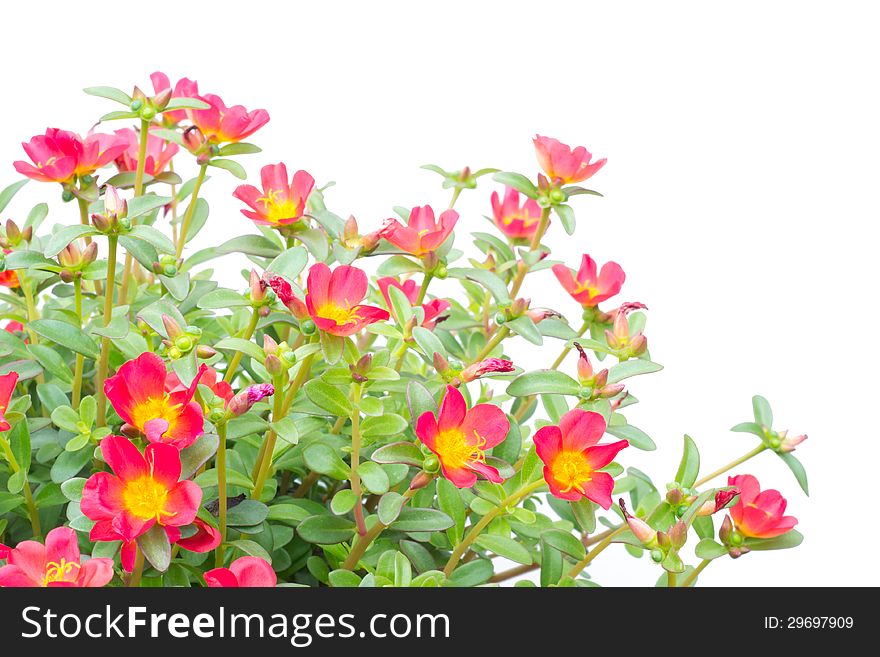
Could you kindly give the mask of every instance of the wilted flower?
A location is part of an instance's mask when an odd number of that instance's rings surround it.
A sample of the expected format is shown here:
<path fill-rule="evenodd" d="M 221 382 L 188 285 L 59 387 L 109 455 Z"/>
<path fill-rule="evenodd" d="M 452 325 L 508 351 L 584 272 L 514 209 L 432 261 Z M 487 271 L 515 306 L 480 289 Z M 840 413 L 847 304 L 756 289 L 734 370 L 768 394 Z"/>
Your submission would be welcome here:
<path fill-rule="evenodd" d="M 495 373 L 507 373 L 515 370 L 513 363 L 508 360 L 497 358 L 488 358 L 479 362 L 470 365 L 461 371 L 459 377 L 462 383 L 467 383 L 487 375 Z"/>
<path fill-rule="evenodd" d="M 242 415 L 251 409 L 254 404 L 266 397 L 275 394 L 275 387 L 271 384 L 257 384 L 248 387 L 233 397 L 227 404 L 227 409 L 233 417 Z"/>

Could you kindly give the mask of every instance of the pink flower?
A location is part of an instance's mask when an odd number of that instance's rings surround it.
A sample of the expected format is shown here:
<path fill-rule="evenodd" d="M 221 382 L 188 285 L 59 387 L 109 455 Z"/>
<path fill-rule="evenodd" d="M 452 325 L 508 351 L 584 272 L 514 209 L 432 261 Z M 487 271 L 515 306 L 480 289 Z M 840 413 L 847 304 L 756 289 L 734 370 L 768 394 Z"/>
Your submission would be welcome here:
<path fill-rule="evenodd" d="M 218 144 L 242 141 L 254 133 L 269 121 L 269 113 L 263 109 L 259 109 L 248 112 L 242 105 L 236 105 L 227 107 L 220 97 L 212 94 L 197 97 L 210 105 L 208 109 L 191 109 L 186 111 L 192 122 L 211 143 Z"/>
<path fill-rule="evenodd" d="M 18 372 L 13 371 L 0 376 L 0 431 L 7 431 L 11 428 L 4 415 L 9 405 L 13 393 L 19 378 Z"/>
<path fill-rule="evenodd" d="M 625 274 L 621 267 L 615 262 L 609 262 L 602 266 L 601 271 L 597 273 L 597 263 L 588 255 L 584 253 L 580 268 L 575 276 L 569 268 L 562 264 L 557 264 L 552 267 L 553 272 L 565 290 L 578 302 L 585 307 L 595 307 L 601 302 L 618 294 L 625 280 Z"/>
<path fill-rule="evenodd" d="M 147 139 L 147 147 L 144 172 L 148 175 L 154 177 L 163 172 L 180 149 L 177 145 L 154 134 L 152 127 Z M 126 142 L 126 148 L 116 159 L 115 163 L 120 172 L 133 172 L 137 170 L 139 151 L 139 133 L 130 128 L 124 128 L 114 133 Z"/>
<path fill-rule="evenodd" d="M 89 534 L 92 541 L 132 541 L 145 533 L 157 522 L 160 526 L 177 528 L 194 523 L 202 498 L 202 490 L 194 481 L 180 481 L 181 465 L 180 453 L 173 446 L 159 443 L 148 444 L 143 454 L 126 437 L 110 435 L 101 441 L 100 448 L 104 459 L 115 474 L 103 471 L 94 474 L 86 481 L 80 506 L 84 515 L 96 523 Z"/>
<path fill-rule="evenodd" d="M 234 393 L 229 383 L 219 378 L 217 371 L 209 366 L 205 366 L 201 373 L 196 379 L 197 385 L 203 385 L 207 387 L 217 396 L 221 398 L 226 402 L 232 399 Z M 175 372 L 169 371 L 166 376 L 165 383 L 165 390 L 169 393 L 184 393 L 188 392 L 189 388 L 183 384 Z"/>
<path fill-rule="evenodd" d="M 543 427 L 536 432 L 534 438 L 537 454 L 544 463 L 544 477 L 554 497 L 577 502 L 584 496 L 608 510 L 612 503 L 611 494 L 615 482 L 609 473 L 600 470 L 613 461 L 617 453 L 628 446 L 628 442 L 624 440 L 604 445 L 598 444 L 605 432 L 606 424 L 601 414 L 576 408 L 563 415 L 558 426 L 551 425 Z"/>
<path fill-rule="evenodd" d="M 113 560 L 108 558 L 92 558 L 82 563 L 75 531 L 67 527 L 58 527 L 48 532 L 44 545 L 38 542 L 29 540 L 23 541 L 0 557 L 8 560 L 8 564 L 0 568 L 0 587 L 104 587 L 113 577 Z"/>
<path fill-rule="evenodd" d="M 592 154 L 583 147 L 571 148 L 555 139 L 536 135 L 534 142 L 537 158 L 541 167 L 552 181 L 568 184 L 584 181 L 595 175 L 608 161 L 604 158 L 591 163 Z"/>
<path fill-rule="evenodd" d="M 250 206 L 251 210 L 242 209 L 241 213 L 259 224 L 271 226 L 284 226 L 294 224 L 303 216 L 308 198 L 314 188 L 315 182 L 313 177 L 304 170 L 297 171 L 290 182 L 285 164 L 265 165 L 261 170 L 262 184 L 262 191 L 251 185 L 240 185 L 232 195 Z"/>
<path fill-rule="evenodd" d="M 739 532 L 746 537 L 761 538 L 771 538 L 784 534 L 797 525 L 798 521 L 794 516 L 784 516 L 788 501 L 776 490 L 772 489 L 761 491 L 759 481 L 753 475 L 740 475 L 728 477 L 728 485 L 737 487 L 740 492 L 739 501 L 729 509 L 734 524 Z"/>
<path fill-rule="evenodd" d="M 489 358 L 484 360 L 470 365 L 461 371 L 460 378 L 463 383 L 467 383 L 492 373 L 505 373 L 514 371 L 515 367 L 511 361 L 497 358 Z"/>
<path fill-rule="evenodd" d="M 494 221 L 497 227 L 508 237 L 515 240 L 530 240 L 533 236 L 539 223 L 541 215 L 541 209 L 535 200 L 526 198 L 525 202 L 521 205 L 519 192 L 515 189 L 507 187 L 503 201 L 502 202 L 497 192 L 493 192 L 491 199 Z"/>
<path fill-rule="evenodd" d="M 252 408 L 254 404 L 266 397 L 274 395 L 275 389 L 273 384 L 261 384 L 251 385 L 233 397 L 226 406 L 233 416 L 239 416 L 245 413 Z"/>
<path fill-rule="evenodd" d="M 277 582 L 277 577 L 271 565 L 265 560 L 259 557 L 245 556 L 237 559 L 230 564 L 229 568 L 215 568 L 204 573 L 204 578 L 208 587 L 230 587 L 234 588 L 247 587 L 274 587 Z"/>
<path fill-rule="evenodd" d="M 412 209 L 406 227 L 395 219 L 387 219 L 381 231 L 381 235 L 389 242 L 400 249 L 414 255 L 421 256 L 436 251 L 448 238 L 452 232 L 458 220 L 459 216 L 455 210 L 446 210 L 439 216 L 439 221 L 435 221 L 433 209 L 427 205 L 423 207 L 416 207 Z"/>
<path fill-rule="evenodd" d="M 509 430 L 509 422 L 503 411 L 493 404 L 479 404 L 468 410 L 463 394 L 453 386 L 447 386 L 438 414 L 430 411 L 424 413 L 417 419 L 415 431 L 418 439 L 439 458 L 443 475 L 458 488 L 469 488 L 476 483 L 478 473 L 493 483 L 502 483 L 504 479 L 497 469 L 487 464 L 485 452 L 504 441 Z"/>
<path fill-rule="evenodd" d="M 411 305 L 416 305 L 420 292 L 420 286 L 411 278 L 402 283 L 395 278 L 390 276 L 381 278 L 376 281 L 385 301 L 387 307 L 393 314 L 393 306 L 390 299 L 389 288 L 396 287 L 402 291 Z M 440 319 L 441 314 L 450 308 L 452 304 L 444 299 L 432 299 L 422 304 L 424 315 L 422 326 L 429 329 L 434 328 Z"/>
<path fill-rule="evenodd" d="M 176 83 L 173 89 L 172 98 L 199 98 L 198 83 L 187 78 L 183 78 Z M 169 78 L 163 72 L 154 72 L 150 77 L 156 94 L 161 93 L 171 88 L 171 84 Z M 178 123 L 188 118 L 186 110 L 173 110 L 164 112 L 162 115 L 165 120 L 174 123 Z"/>
<path fill-rule="evenodd" d="M 380 308 L 360 304 L 367 292 L 368 282 L 365 272 L 355 267 L 342 264 L 332 271 L 325 263 L 317 263 L 310 268 L 307 280 L 306 307 L 309 315 L 319 329 L 331 334 L 344 337 L 357 333 L 370 324 L 389 319 L 389 313 Z"/>

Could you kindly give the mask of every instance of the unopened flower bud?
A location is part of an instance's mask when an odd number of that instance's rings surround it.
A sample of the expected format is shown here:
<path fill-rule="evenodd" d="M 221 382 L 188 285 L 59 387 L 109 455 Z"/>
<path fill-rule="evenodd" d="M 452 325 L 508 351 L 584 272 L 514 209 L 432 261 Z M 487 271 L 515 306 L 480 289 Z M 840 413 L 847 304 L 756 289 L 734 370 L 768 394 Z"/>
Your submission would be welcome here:
<path fill-rule="evenodd" d="M 63 269 L 59 272 L 59 276 L 63 282 L 68 283 L 72 283 L 75 279 L 74 273 L 67 269 Z"/>
<path fill-rule="evenodd" d="M 279 346 L 277 342 L 268 334 L 264 334 L 263 339 L 263 350 L 266 355 L 273 354 L 277 352 Z"/>
<path fill-rule="evenodd" d="M 563 316 L 556 311 L 544 308 L 538 308 L 536 309 L 529 309 L 525 314 L 536 324 L 537 324 L 546 319 L 552 319 L 560 318 Z"/>
<path fill-rule="evenodd" d="M 98 251 L 98 244 L 95 242 L 90 242 L 83 251 L 81 262 L 84 266 L 92 263 L 97 259 Z"/>
<path fill-rule="evenodd" d="M 345 221 L 343 234 L 343 238 L 346 243 L 353 242 L 359 237 L 359 228 L 355 216 L 351 214 L 348 219 Z"/>
<path fill-rule="evenodd" d="M 509 318 L 505 312 L 500 311 L 496 313 L 494 320 L 496 324 L 501 325 L 507 322 Z"/>
<path fill-rule="evenodd" d="M 787 437 L 787 432 L 785 431 L 779 433 L 782 438 L 779 446 L 778 451 L 784 453 L 790 452 L 796 450 L 794 449 L 808 438 L 806 434 L 791 437 Z"/>
<path fill-rule="evenodd" d="M 644 546 L 648 547 L 657 546 L 657 532 L 644 521 L 632 515 L 627 511 L 624 500 L 620 498 L 618 503 L 623 514 L 630 529 L 636 537 Z"/>
<path fill-rule="evenodd" d="M 242 415 L 248 411 L 259 401 L 266 397 L 274 394 L 276 388 L 271 384 L 257 384 L 251 386 L 240 392 L 231 399 L 227 406 L 227 410 L 232 416 L 236 417 Z"/>
<path fill-rule="evenodd" d="M 21 232 L 19 228 L 15 222 L 11 219 L 7 219 L 6 224 L 6 237 L 9 242 L 13 245 L 17 245 L 21 240 Z"/>
<path fill-rule="evenodd" d="M 92 214 L 91 221 L 94 227 L 100 232 L 105 233 L 109 231 L 111 226 L 109 219 L 103 215 L 99 214 Z"/>
<path fill-rule="evenodd" d="M 425 472 L 431 473 L 435 473 L 439 471 L 440 467 L 440 462 L 438 458 L 435 454 L 428 454 L 423 461 L 422 467 Z"/>
<path fill-rule="evenodd" d="M 83 255 L 76 240 L 71 242 L 60 251 L 58 255 L 58 262 L 64 267 L 76 268 L 81 265 Z"/>
<path fill-rule="evenodd" d="M 265 292 L 267 288 L 267 284 L 262 279 L 255 269 L 252 268 L 249 277 L 249 281 L 251 300 L 255 302 L 263 301 L 265 298 Z"/>
<path fill-rule="evenodd" d="M 433 365 L 436 372 L 442 376 L 450 373 L 451 369 L 450 365 L 448 361 L 443 355 L 438 352 L 434 352 L 433 357 Z"/>
<path fill-rule="evenodd" d="M 667 533 L 670 539 L 672 546 L 678 549 L 684 545 L 687 539 L 688 527 L 683 521 L 679 520 L 669 529 Z"/>
<path fill-rule="evenodd" d="M 314 322 L 310 319 L 306 319 L 300 322 L 300 328 L 301 332 L 305 335 L 313 335 L 317 328 Z"/>
<path fill-rule="evenodd" d="M 632 337 L 630 344 L 630 354 L 634 357 L 642 356 L 647 350 L 647 339 L 641 332 Z"/>
<path fill-rule="evenodd" d="M 286 369 L 280 358 L 273 353 L 266 356 L 264 363 L 264 365 L 268 373 L 274 377 L 286 371 Z"/>
<path fill-rule="evenodd" d="M 207 140 L 199 128 L 195 126 L 191 126 L 183 131 L 182 140 L 184 145 L 191 153 L 196 154 L 207 144 Z"/>
<path fill-rule="evenodd" d="M 127 214 L 127 202 L 119 196 L 117 189 L 110 185 L 106 185 L 104 193 L 104 214 L 111 222 L 115 219 L 124 218 Z"/>
<path fill-rule="evenodd" d="M 594 374 L 593 368 L 586 352 L 578 342 L 573 342 L 573 345 L 579 353 L 579 357 L 577 365 L 577 374 L 580 383 L 585 386 L 593 384 Z"/>
<path fill-rule="evenodd" d="M 132 438 L 137 438 L 140 434 L 140 430 L 136 427 L 128 423 L 124 423 L 120 428 L 120 432 L 127 437 Z"/>
<path fill-rule="evenodd" d="M 163 111 L 167 106 L 172 96 L 172 88 L 167 88 L 153 96 L 151 103 L 156 110 Z"/>
<path fill-rule="evenodd" d="M 625 389 L 625 385 L 620 383 L 616 384 L 612 384 L 604 386 L 600 389 L 598 394 L 602 398 L 607 399 L 615 396 L 621 392 Z"/>
<path fill-rule="evenodd" d="M 199 358 L 205 360 L 209 359 L 215 356 L 218 352 L 213 348 L 209 346 L 205 345 L 199 345 L 196 349 L 196 353 Z"/>
<path fill-rule="evenodd" d="M 524 315 L 529 307 L 530 303 L 530 299 L 518 298 L 511 304 L 509 313 L 512 318 L 516 318 Z"/>
<path fill-rule="evenodd" d="M 463 383 L 467 383 L 487 375 L 495 373 L 505 373 L 514 371 L 515 367 L 511 361 L 497 358 L 487 358 L 482 361 L 472 364 L 462 370 L 459 376 Z"/>
<path fill-rule="evenodd" d="M 173 341 L 184 335 L 183 330 L 175 319 L 166 314 L 162 314 L 161 317 L 168 338 Z"/>
<path fill-rule="evenodd" d="M 729 515 L 725 515 L 718 533 L 719 538 L 724 545 L 729 545 L 730 541 L 730 536 L 732 532 L 733 528 L 732 520 Z"/>
<path fill-rule="evenodd" d="M 434 479 L 434 475 L 423 471 L 417 474 L 412 480 L 409 487 L 412 490 L 417 490 L 425 487 Z"/>

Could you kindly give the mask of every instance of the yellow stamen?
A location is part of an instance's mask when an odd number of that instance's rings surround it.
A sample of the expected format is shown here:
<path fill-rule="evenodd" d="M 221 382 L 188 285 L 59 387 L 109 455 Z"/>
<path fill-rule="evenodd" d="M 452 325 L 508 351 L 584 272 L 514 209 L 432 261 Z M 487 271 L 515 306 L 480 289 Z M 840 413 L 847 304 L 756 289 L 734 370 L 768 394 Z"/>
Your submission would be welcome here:
<path fill-rule="evenodd" d="M 468 443 L 464 432 L 458 429 L 449 429 L 438 434 L 435 446 L 436 451 L 447 467 L 451 469 L 457 469 L 474 462 L 485 463 L 485 455 L 483 449 L 486 443 L 485 439 L 475 432 L 474 434 L 477 439 L 475 444 Z"/>
<path fill-rule="evenodd" d="M 591 480 L 593 471 L 588 462 L 586 457 L 582 452 L 567 450 L 559 453 L 553 461 L 550 467 L 554 479 L 562 485 L 561 492 L 568 492 L 573 489 L 582 494 L 585 493 L 583 485 Z"/>
<path fill-rule="evenodd" d="M 122 494 L 124 507 L 135 516 L 141 519 L 146 520 L 154 518 L 161 523 L 162 517 L 172 515 L 164 510 L 168 491 L 165 486 L 148 475 L 135 480 L 127 482 Z"/>
<path fill-rule="evenodd" d="M 45 588 L 49 583 L 56 582 L 70 582 L 75 581 L 81 566 L 79 563 L 67 561 L 62 557 L 60 562 L 47 562 L 45 574 L 42 584 Z"/>
<path fill-rule="evenodd" d="M 346 306 L 344 307 L 334 303 L 328 303 L 317 310 L 317 316 L 322 318 L 334 320 L 338 325 L 342 325 L 354 322 L 360 320 L 361 316 L 357 313 L 356 309 Z"/>
<path fill-rule="evenodd" d="M 150 398 L 134 407 L 132 411 L 132 424 L 142 431 L 148 421 L 156 419 L 162 419 L 168 422 L 168 426 L 167 433 L 172 431 L 178 419 L 182 404 L 170 404 L 167 395 L 160 398 Z"/>
<path fill-rule="evenodd" d="M 279 198 L 283 192 L 282 190 L 268 190 L 265 196 L 258 198 L 257 202 L 262 203 L 264 207 L 269 221 L 276 223 L 282 220 L 297 217 L 300 215 L 298 203 L 290 199 L 286 199 L 280 202 Z"/>

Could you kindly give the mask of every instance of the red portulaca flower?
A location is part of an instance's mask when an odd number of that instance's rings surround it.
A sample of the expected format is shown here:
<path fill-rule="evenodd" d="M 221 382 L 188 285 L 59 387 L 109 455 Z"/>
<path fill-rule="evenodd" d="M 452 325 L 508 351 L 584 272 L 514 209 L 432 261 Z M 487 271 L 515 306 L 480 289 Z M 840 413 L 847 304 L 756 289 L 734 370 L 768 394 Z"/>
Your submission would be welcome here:
<path fill-rule="evenodd" d="M 152 128 L 147 138 L 147 146 L 144 171 L 148 175 L 153 177 L 163 172 L 179 150 L 178 145 L 155 135 Z M 137 170 L 139 151 L 139 134 L 130 127 L 115 131 L 116 135 L 126 143 L 126 149 L 116 158 L 115 163 L 120 172 L 133 172 Z"/>
<path fill-rule="evenodd" d="M 201 374 L 196 379 L 194 385 L 203 385 L 207 387 L 217 396 L 221 398 L 228 403 L 235 394 L 230 384 L 220 378 L 216 370 L 209 366 L 200 367 Z M 165 383 L 165 391 L 169 393 L 184 393 L 188 392 L 189 388 L 183 384 L 175 372 L 169 371 L 166 376 Z"/>
<path fill-rule="evenodd" d="M 267 111 L 263 109 L 248 111 L 241 104 L 227 107 L 220 97 L 212 94 L 197 97 L 211 106 L 206 109 L 191 109 L 186 111 L 192 122 L 211 143 L 218 144 L 242 141 L 254 133 L 268 122 L 270 117 Z"/>
<path fill-rule="evenodd" d="M 389 310 L 393 313 L 393 307 L 389 293 L 389 287 L 396 287 L 402 291 L 411 305 L 415 305 L 418 300 L 421 287 L 411 278 L 402 283 L 393 277 L 383 277 L 376 281 Z M 444 299 L 432 299 L 422 304 L 424 315 L 422 326 L 429 329 L 434 328 L 440 319 L 441 314 L 450 308 L 452 304 Z"/>
<path fill-rule="evenodd" d="M 611 494 L 615 482 L 609 473 L 599 471 L 609 464 L 621 450 L 628 446 L 628 442 L 623 440 L 603 445 L 597 444 L 604 434 L 607 425 L 602 415 L 594 412 L 575 409 L 563 415 L 558 426 L 552 425 L 543 427 L 536 432 L 534 438 L 537 454 L 544 463 L 544 477 L 554 497 L 577 502 L 584 496 L 608 510 L 612 503 Z"/>
<path fill-rule="evenodd" d="M 277 577 L 271 565 L 265 560 L 259 557 L 245 556 L 237 559 L 230 564 L 229 568 L 217 568 L 207 571 L 203 576 L 208 587 L 229 587 L 233 588 L 256 587 L 266 588 L 275 586 L 277 582 Z"/>
<path fill-rule="evenodd" d="M 436 251 L 448 238 L 452 232 L 458 220 L 459 216 L 455 210 L 445 210 L 436 222 L 433 209 L 427 205 L 423 207 L 416 207 L 412 209 L 405 227 L 397 219 L 387 219 L 381 231 L 381 235 L 389 242 L 400 249 L 414 255 L 421 256 Z"/>
<path fill-rule="evenodd" d="M 416 424 L 416 435 L 439 459 L 444 476 L 458 488 L 469 488 L 476 483 L 478 473 L 495 484 L 505 481 L 497 469 L 487 464 L 485 452 L 504 441 L 509 429 L 509 422 L 503 411 L 493 404 L 479 404 L 468 410 L 463 394 L 453 386 L 447 386 L 445 395 L 441 403 L 438 416 L 429 411 L 419 417 Z"/>
<path fill-rule="evenodd" d="M 503 201 L 500 198 L 498 192 L 493 192 L 491 199 L 494 221 L 497 227 L 508 237 L 514 240 L 530 240 L 536 231 L 541 215 L 541 209 L 535 200 L 526 198 L 525 202 L 521 205 L 519 191 L 507 186 Z"/>
<path fill-rule="evenodd" d="M 232 195 L 250 206 L 251 210 L 242 209 L 241 213 L 259 224 L 271 226 L 284 226 L 294 224 L 303 216 L 308 198 L 314 188 L 315 180 L 310 174 L 302 170 L 297 171 L 290 181 L 285 163 L 264 166 L 261 171 L 262 191 L 251 185 L 240 185 Z"/>
<path fill-rule="evenodd" d="M 36 136 L 22 145 L 32 163 L 21 161 L 14 162 L 15 170 L 32 179 L 44 182 L 68 182 L 76 176 L 90 175 L 116 158 L 126 149 L 126 143 L 117 136 L 98 133 L 89 133 L 84 139 L 72 132 L 49 127 L 45 134 Z"/>
<path fill-rule="evenodd" d="M 192 400 L 199 380 L 203 373 L 199 373 L 188 389 L 166 393 L 166 366 L 159 356 L 150 352 L 146 352 L 138 357 L 123 364 L 115 376 L 106 379 L 104 386 L 106 396 L 124 422 L 137 428 L 153 443 L 167 443 L 179 449 L 187 448 L 203 433 L 204 421 L 201 406 Z"/>
<path fill-rule="evenodd" d="M 67 527 L 57 527 L 48 533 L 45 540 L 45 545 L 33 540 L 23 541 L 0 557 L 8 560 L 8 564 L 0 568 L 0 587 L 104 587 L 113 577 L 113 560 L 109 558 L 95 558 L 82 562 L 75 531 Z"/>
<path fill-rule="evenodd" d="M 156 523 L 164 527 L 182 527 L 194 522 L 202 497 L 202 489 L 194 481 L 180 481 L 181 463 L 179 451 L 168 444 L 149 444 L 143 454 L 126 437 L 110 435 L 101 441 L 100 446 L 103 457 L 114 473 L 99 472 L 91 476 L 84 486 L 81 507 L 83 514 L 96 522 L 90 533 L 91 541 L 106 541 L 121 540 L 129 542 L 144 534 Z"/>
<path fill-rule="evenodd" d="M 597 173 L 608 161 L 604 158 L 591 163 L 592 154 L 583 147 L 577 147 L 573 149 L 557 140 L 549 137 L 537 136 L 533 139 L 537 157 L 540 166 L 551 180 L 567 184 L 585 181 Z"/>
<path fill-rule="evenodd" d="M 172 98 L 199 98 L 198 83 L 187 78 L 183 78 L 175 84 L 172 93 Z M 168 76 L 161 72 L 155 72 L 150 76 L 155 93 L 158 94 L 172 88 Z M 164 111 L 162 115 L 166 121 L 176 124 L 188 118 L 186 110 L 180 110 Z"/>
<path fill-rule="evenodd" d="M 20 286 L 20 282 L 15 270 L 5 270 L 0 273 L 0 286 L 4 286 L 12 289 Z M 12 252 L 10 249 L 3 249 L 3 254 L 8 254 Z"/>
<path fill-rule="evenodd" d="M 360 304 L 367 292 L 368 282 L 366 273 L 359 268 L 341 264 L 332 271 L 325 263 L 317 263 L 310 268 L 307 280 L 306 307 L 309 315 L 319 329 L 337 336 L 350 336 L 360 331 L 369 324 L 389 319 L 388 312 L 380 308 Z"/>
<path fill-rule="evenodd" d="M 572 270 L 562 264 L 557 264 L 552 267 L 553 272 L 565 290 L 579 303 L 585 307 L 595 307 L 601 302 L 618 294 L 625 280 L 625 274 L 622 268 L 615 262 L 608 262 L 602 266 L 601 271 L 597 272 L 597 264 L 589 255 L 583 254 L 581 265 L 575 276 Z"/>
<path fill-rule="evenodd" d="M 19 374 L 13 371 L 0 376 L 0 431 L 7 431 L 11 428 L 4 415 L 9 405 L 14 390 L 19 378 Z"/>
<path fill-rule="evenodd" d="M 729 509 L 734 524 L 739 532 L 747 537 L 758 538 L 771 538 L 784 534 L 797 525 L 798 521 L 794 516 L 784 516 L 788 501 L 776 490 L 772 489 L 761 491 L 759 481 L 753 475 L 739 475 L 728 477 L 728 485 L 737 487 L 740 492 L 739 501 Z"/>

